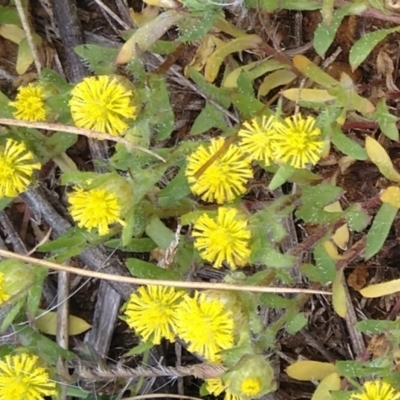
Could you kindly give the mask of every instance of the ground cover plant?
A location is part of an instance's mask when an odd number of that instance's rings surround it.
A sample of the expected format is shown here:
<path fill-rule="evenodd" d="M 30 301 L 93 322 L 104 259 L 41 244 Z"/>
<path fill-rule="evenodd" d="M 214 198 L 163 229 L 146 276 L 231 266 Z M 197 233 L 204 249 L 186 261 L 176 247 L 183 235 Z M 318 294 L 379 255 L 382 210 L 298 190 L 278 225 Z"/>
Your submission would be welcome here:
<path fill-rule="evenodd" d="M 394 1 L 273 0 L 213 1 L 207 0 L 64 1 L 2 1 L 0 8 L 0 400 L 153 398 L 367 400 L 400 400 L 398 297 L 400 178 L 398 117 L 399 5 Z"/>

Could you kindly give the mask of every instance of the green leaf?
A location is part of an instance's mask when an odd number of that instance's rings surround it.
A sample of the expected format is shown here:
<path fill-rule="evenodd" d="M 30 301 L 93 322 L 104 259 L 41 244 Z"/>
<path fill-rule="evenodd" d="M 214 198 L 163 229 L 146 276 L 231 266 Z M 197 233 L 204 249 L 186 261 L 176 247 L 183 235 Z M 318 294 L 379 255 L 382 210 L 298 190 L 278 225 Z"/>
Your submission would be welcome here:
<path fill-rule="evenodd" d="M 200 14 L 202 14 L 200 18 L 194 15 L 184 19 L 180 21 L 178 25 L 182 35 L 178 38 L 180 42 L 188 42 L 203 39 L 205 35 L 209 32 L 217 18 L 219 17 L 219 13 L 216 8 L 210 7 L 210 3 L 209 6 Z"/>
<path fill-rule="evenodd" d="M 75 47 L 74 50 L 89 66 L 91 70 L 97 75 L 110 75 L 115 73 L 117 68 L 114 62 L 118 54 L 119 50 L 116 48 L 110 48 L 93 44 L 83 44 Z"/>
<path fill-rule="evenodd" d="M 295 172 L 295 168 L 294 168 L 289 165 L 285 164 L 280 166 L 277 171 L 274 175 L 268 187 L 269 190 L 271 191 L 276 189 L 283 185 L 294 173 Z"/>
<path fill-rule="evenodd" d="M 263 236 L 259 235 L 254 238 L 252 248 L 252 254 L 251 258 L 252 262 L 258 262 L 272 268 L 288 268 L 294 266 L 296 262 L 296 257 L 285 254 L 283 254 L 274 248 L 271 244 L 267 242 Z"/>
<path fill-rule="evenodd" d="M 337 372 L 341 375 L 347 377 L 351 377 L 358 378 L 367 376 L 375 374 L 378 376 L 385 376 L 386 368 L 372 367 L 368 365 L 371 364 L 367 362 L 355 361 L 337 361 L 335 365 Z"/>
<path fill-rule="evenodd" d="M 259 299 L 260 305 L 267 307 L 276 308 L 288 308 L 292 306 L 295 302 L 295 300 L 282 297 L 282 296 L 272 293 L 264 293 L 262 294 L 261 294 Z"/>
<path fill-rule="evenodd" d="M 162 249 L 166 250 L 175 238 L 175 234 L 168 228 L 165 225 L 157 216 L 153 216 L 150 220 L 145 230 L 147 235 Z"/>
<path fill-rule="evenodd" d="M 346 209 L 344 217 L 345 217 L 346 221 L 349 226 L 350 230 L 354 231 L 359 232 L 363 231 L 369 224 L 371 220 L 371 218 L 366 211 L 362 209 L 361 203 L 355 203 Z"/>
<path fill-rule="evenodd" d="M 18 333 L 19 339 L 21 344 L 29 349 L 36 354 L 40 354 L 41 359 L 47 363 L 55 365 L 60 357 L 70 361 L 71 360 L 76 359 L 76 355 L 62 348 L 52 340 L 48 338 L 36 331 L 32 328 L 28 326 L 24 326 L 19 328 Z"/>
<path fill-rule="evenodd" d="M 318 55 L 323 57 L 335 38 L 338 29 L 344 17 L 351 14 L 359 14 L 366 9 L 366 5 L 358 3 L 354 4 L 349 4 L 339 8 L 335 11 L 333 15 L 332 20 L 328 27 L 324 21 L 322 21 L 314 32 L 314 41 L 313 39 L 314 48 Z"/>
<path fill-rule="evenodd" d="M 334 261 L 329 255 L 324 247 L 324 243 L 325 239 L 323 239 L 319 242 L 318 242 L 314 249 L 314 258 L 321 277 L 321 282 L 319 283 L 326 284 L 335 280 L 336 273 L 336 266 Z"/>
<path fill-rule="evenodd" d="M 185 173 L 185 169 L 183 167 L 179 172 L 169 183 L 169 184 L 158 193 L 158 204 L 162 207 L 166 207 L 175 205 L 179 200 L 184 199 L 190 194 L 190 187 L 187 180 Z"/>
<path fill-rule="evenodd" d="M 300 270 L 302 274 L 310 280 L 314 282 L 320 282 L 322 281 L 321 274 L 320 270 L 314 265 L 309 263 L 305 263 L 300 266 Z"/>
<path fill-rule="evenodd" d="M 373 221 L 372 225 L 367 235 L 367 238 L 365 252 L 365 259 L 368 259 L 378 253 L 383 246 L 388 235 L 393 222 L 397 214 L 398 209 L 395 207 L 387 203 L 381 204 L 381 206 Z"/>
<path fill-rule="evenodd" d="M 68 230 L 56 239 L 43 244 L 36 251 L 43 252 L 50 252 L 61 253 L 67 250 L 72 249 L 76 249 L 76 251 L 80 251 L 77 254 L 84 248 L 87 242 L 84 236 L 81 231 L 74 228 Z"/>
<path fill-rule="evenodd" d="M 397 117 L 391 113 L 387 106 L 385 98 L 381 98 L 378 102 L 376 106 L 376 112 L 372 115 L 371 119 L 377 122 L 382 132 L 390 139 L 395 141 L 399 141 L 399 131 L 397 127 Z"/>
<path fill-rule="evenodd" d="M 222 106 L 227 109 L 231 105 L 231 101 L 229 97 L 229 93 L 219 88 L 214 85 L 207 82 L 202 74 L 190 67 L 188 70 L 190 77 L 202 91 L 205 94 L 211 99 L 215 101 Z"/>
<path fill-rule="evenodd" d="M 363 333 L 370 335 L 375 335 L 383 333 L 387 333 L 390 331 L 397 331 L 399 327 L 398 321 L 376 320 L 369 319 L 357 322 L 356 325 L 357 330 Z"/>
<path fill-rule="evenodd" d="M 349 57 L 349 61 L 352 68 L 354 70 L 365 60 L 372 51 L 376 45 L 377 45 L 389 35 L 389 34 L 400 31 L 400 27 L 399 26 L 387 29 L 381 29 L 377 31 L 370 32 L 366 34 L 354 44 L 350 50 Z"/>
<path fill-rule="evenodd" d="M 140 355 L 152 349 L 155 346 L 151 343 L 153 342 L 144 342 L 134 347 L 125 354 L 124 353 L 125 358 L 126 356 L 130 357 L 133 356 Z"/>
<path fill-rule="evenodd" d="M 146 106 L 146 114 L 151 116 L 150 122 L 151 126 L 155 127 L 156 135 L 156 140 L 166 140 L 171 134 L 174 127 L 174 114 L 170 104 L 168 89 L 167 88 L 165 78 L 157 74 L 149 74 L 147 77 L 147 81 L 150 91 L 148 102 Z"/>
<path fill-rule="evenodd" d="M 303 187 L 301 197 L 302 205 L 296 212 L 296 216 L 297 216 L 303 219 L 307 222 L 314 223 L 327 223 L 336 221 L 343 216 L 343 212 L 328 212 L 323 210 L 323 207 L 332 203 L 339 198 L 342 191 L 342 188 L 327 184 L 321 184 L 314 186 L 307 186 Z"/>
<path fill-rule="evenodd" d="M 52 158 L 64 152 L 71 147 L 76 143 L 78 139 L 77 135 L 70 134 L 63 132 L 56 132 L 48 137 L 44 144 L 48 157 Z"/>
<path fill-rule="evenodd" d="M 19 18 L 17 10 L 13 7 L 0 7 L 0 25 L 3 24 L 7 24 L 16 25 L 20 27 L 21 25 L 20 18 Z"/>
<path fill-rule="evenodd" d="M 148 262 L 134 258 L 128 258 L 126 261 L 126 265 L 130 273 L 137 278 L 161 280 L 180 280 L 182 275 L 175 271 L 164 269 Z"/>
<path fill-rule="evenodd" d="M 250 119 L 265 106 L 263 103 L 256 99 L 254 94 L 251 96 L 238 92 L 230 92 L 230 96 L 233 105 L 237 108 L 241 115 L 242 119 Z"/>
<path fill-rule="evenodd" d="M 343 153 L 357 160 L 365 160 L 369 158 L 366 152 L 359 144 L 352 140 L 342 132 L 341 128 L 337 125 L 335 125 L 332 130 L 332 143 Z"/>
<path fill-rule="evenodd" d="M 225 131 L 227 127 L 224 117 L 225 117 L 223 113 L 212 104 L 207 101 L 205 106 L 200 113 L 196 118 L 192 126 L 190 131 L 190 135 L 197 135 L 205 132 L 215 127 Z"/>
<path fill-rule="evenodd" d="M 148 238 L 132 238 L 128 245 L 121 247 L 121 239 L 113 239 L 108 241 L 103 244 L 110 248 L 117 249 L 121 249 L 127 252 L 142 253 L 149 252 L 155 249 L 157 246 L 152 239 Z"/>
<path fill-rule="evenodd" d="M 305 317 L 303 312 L 296 314 L 290 321 L 289 320 L 285 326 L 286 330 L 289 334 L 294 334 L 298 332 L 306 326 L 308 321 L 306 317 Z"/>

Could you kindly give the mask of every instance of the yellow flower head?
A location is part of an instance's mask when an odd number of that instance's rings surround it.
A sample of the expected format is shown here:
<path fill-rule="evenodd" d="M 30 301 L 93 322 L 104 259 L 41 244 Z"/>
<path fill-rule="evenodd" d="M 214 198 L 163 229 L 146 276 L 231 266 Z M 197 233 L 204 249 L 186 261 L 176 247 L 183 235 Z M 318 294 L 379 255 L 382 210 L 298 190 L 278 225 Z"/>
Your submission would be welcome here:
<path fill-rule="evenodd" d="M 41 166 L 40 163 L 33 163 L 34 155 L 29 151 L 28 151 L 24 143 L 19 143 L 11 139 L 7 139 L 4 151 L 0 152 L 0 198 L 7 197 L 15 197 L 24 192 L 32 180 L 33 172 L 34 169 L 40 170 Z"/>
<path fill-rule="evenodd" d="M 126 321 L 128 325 L 138 333 L 146 342 L 150 340 L 154 344 L 160 344 L 162 337 L 172 341 L 175 339 L 175 316 L 178 304 L 185 293 L 184 291 L 177 291 L 171 287 L 165 287 L 153 285 L 139 287 L 138 291 L 132 294 L 125 308 Z"/>
<path fill-rule="evenodd" d="M 38 357 L 25 354 L 13 355 L 15 356 L 8 355 L 0 361 L 0 400 L 44 400 L 45 396 L 52 396 L 57 394 L 55 382 L 51 381 L 47 372 L 44 368 L 38 366 Z"/>
<path fill-rule="evenodd" d="M 35 121 L 44 121 L 46 118 L 46 112 L 44 100 L 45 96 L 42 86 L 35 84 L 30 83 L 26 86 L 19 88 L 15 101 L 9 103 L 9 105 L 16 108 L 16 111 L 12 114 L 15 118 L 20 120 Z"/>
<path fill-rule="evenodd" d="M 194 224 L 194 228 L 192 234 L 195 239 L 194 246 L 199 252 L 202 258 L 213 263 L 214 268 L 221 268 L 223 262 L 226 261 L 232 269 L 236 269 L 236 266 L 243 266 L 247 261 L 251 252 L 249 245 L 251 234 L 246 221 L 240 218 L 237 210 L 224 207 L 219 207 L 217 217 L 212 218 L 205 214 L 198 218 Z"/>
<path fill-rule="evenodd" d="M 132 91 L 126 89 L 117 79 L 107 76 L 100 76 L 96 77 L 88 77 L 74 87 L 71 93 L 72 97 L 69 103 L 73 120 L 76 126 L 114 135 L 120 135 L 126 131 L 128 127 L 126 120 L 130 119 L 134 120 L 137 115 L 137 108 L 133 105 L 134 99 L 134 95 Z"/>
<path fill-rule="evenodd" d="M 351 395 L 350 400 L 400 400 L 400 393 L 396 391 L 391 385 L 380 380 L 376 380 L 374 381 L 369 381 L 364 383 L 363 388 L 363 392 L 354 394 Z"/>
<path fill-rule="evenodd" d="M 314 165 L 319 161 L 324 144 L 324 142 L 321 136 L 321 132 L 319 128 L 315 127 L 315 119 L 310 116 L 304 119 L 299 113 L 291 117 L 285 118 L 284 122 L 277 122 L 275 125 L 276 132 L 274 136 L 274 157 L 277 161 L 281 161 L 299 169 L 305 168 L 308 163 Z"/>
<path fill-rule="evenodd" d="M 121 219 L 121 207 L 117 197 L 114 193 L 100 188 L 87 190 L 77 187 L 75 190 L 67 195 L 70 206 L 68 209 L 72 217 L 79 227 L 91 230 L 97 227 L 100 237 L 109 233 L 109 224 L 118 223 L 125 226 L 125 222 Z"/>
<path fill-rule="evenodd" d="M 263 355 L 253 355 L 246 355 L 242 357 L 236 365 L 229 370 L 222 376 L 222 380 L 233 394 L 240 397 L 241 400 L 251 400 L 255 398 L 259 398 L 264 395 L 272 391 L 276 390 L 276 383 L 274 379 L 274 370 Z"/>
<path fill-rule="evenodd" d="M 242 129 L 239 130 L 238 134 L 241 139 L 238 146 L 246 153 L 248 153 L 251 159 L 259 161 L 263 161 L 266 166 L 270 165 L 273 160 L 273 135 L 275 132 L 275 128 L 276 118 L 273 116 L 268 117 L 263 116 L 260 124 L 258 118 L 254 118 L 249 122 L 245 122 Z"/>
<path fill-rule="evenodd" d="M 224 400 L 240 400 L 240 397 L 232 394 L 229 389 L 222 381 L 222 379 L 218 378 L 216 379 L 209 379 L 205 381 L 206 383 L 206 388 L 208 392 L 216 397 L 220 395 L 223 391 L 225 391 L 225 395 Z"/>
<path fill-rule="evenodd" d="M 4 282 L 5 278 L 4 273 L 0 272 L 0 305 L 6 301 L 10 298 L 10 296 L 7 292 L 4 287 Z"/>
<path fill-rule="evenodd" d="M 204 357 L 209 361 L 219 361 L 221 357 L 217 354 L 222 350 L 231 348 L 233 345 L 233 334 L 234 326 L 232 314 L 224 306 L 218 299 L 210 299 L 205 295 L 196 291 L 193 298 L 186 294 L 177 309 L 176 316 L 177 335 L 183 340 L 189 343 L 188 350 L 199 354 Z"/>
<path fill-rule="evenodd" d="M 253 175 L 249 160 L 245 158 L 243 153 L 237 145 L 231 145 L 217 157 L 217 159 L 209 165 L 203 173 L 197 178 L 195 176 L 199 169 L 205 165 L 217 151 L 221 149 L 225 142 L 225 138 L 219 138 L 217 139 L 211 139 L 210 145 L 206 147 L 202 145 L 193 153 L 188 158 L 187 163 L 186 174 L 193 193 L 199 196 L 205 201 L 211 202 L 215 201 L 220 204 L 233 201 L 237 196 L 246 192 L 246 183 Z"/>

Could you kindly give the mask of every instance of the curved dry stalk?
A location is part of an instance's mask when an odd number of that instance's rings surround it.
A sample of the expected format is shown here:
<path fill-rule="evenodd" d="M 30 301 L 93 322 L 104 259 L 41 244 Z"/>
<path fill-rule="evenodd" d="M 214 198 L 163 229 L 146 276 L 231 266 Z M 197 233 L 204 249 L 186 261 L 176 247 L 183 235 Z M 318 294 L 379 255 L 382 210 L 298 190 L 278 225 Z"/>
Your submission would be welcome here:
<path fill-rule="evenodd" d="M 68 133 L 76 135 L 82 135 L 92 139 L 102 140 L 108 140 L 116 142 L 122 144 L 126 146 L 128 150 L 136 149 L 137 150 L 142 151 L 160 160 L 161 161 L 166 162 L 166 160 L 162 157 L 152 151 L 141 146 L 139 146 L 130 141 L 126 139 L 121 137 L 86 129 L 62 124 L 42 122 L 33 122 L 21 120 L 12 119 L 8 118 L 0 118 L 0 124 L 12 126 L 20 126 L 30 128 L 41 129 L 53 131 L 59 131 Z"/>
<path fill-rule="evenodd" d="M 15 0 L 15 5 L 26 37 L 34 62 L 38 75 L 41 71 L 41 64 L 33 37 L 31 27 L 26 16 L 21 0 Z"/>
<path fill-rule="evenodd" d="M 167 280 L 144 279 L 104 273 L 94 271 L 90 271 L 70 266 L 57 264 L 52 262 L 18 254 L 0 249 L 0 256 L 7 258 L 14 259 L 46 268 L 55 270 L 68 272 L 79 275 L 84 276 L 111 281 L 120 282 L 137 285 L 155 285 L 191 289 L 227 290 L 266 293 L 293 293 L 314 294 L 331 295 L 332 293 L 327 291 L 310 289 L 296 288 L 267 287 L 244 285 L 235 285 L 223 283 L 193 282 L 187 282 Z"/>

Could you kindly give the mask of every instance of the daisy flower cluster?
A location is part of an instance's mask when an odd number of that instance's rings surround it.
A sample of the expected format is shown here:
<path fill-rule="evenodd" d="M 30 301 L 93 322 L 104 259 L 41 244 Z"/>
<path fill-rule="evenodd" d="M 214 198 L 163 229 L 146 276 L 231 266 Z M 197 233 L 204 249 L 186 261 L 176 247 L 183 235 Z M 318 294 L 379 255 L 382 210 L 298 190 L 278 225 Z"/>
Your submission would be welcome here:
<path fill-rule="evenodd" d="M 128 122 L 136 119 L 138 112 L 136 92 L 132 89 L 128 90 L 116 77 L 104 76 L 86 78 L 72 89 L 69 104 L 72 120 L 76 126 L 118 136 L 124 134 L 129 127 Z M 77 186 L 68 196 L 70 214 L 79 227 L 90 231 L 96 229 L 100 236 L 107 235 L 109 231 L 109 225 L 117 223 L 123 225 L 121 206 L 117 196 L 113 190 L 101 188 L 86 190 Z M 0 154 L 0 198 L 7 197 L 15 197 L 24 192 L 33 180 L 34 170 L 41 170 L 41 164 L 34 161 L 35 157 L 26 147 L 24 143 L 8 139 L 3 150 Z M 46 95 L 44 87 L 39 84 L 31 83 L 19 88 L 15 101 L 9 102 L 10 107 L 17 109 L 13 114 L 16 119 L 31 121 L 46 121 L 49 117 L 49 109 L 46 103 Z"/>
<path fill-rule="evenodd" d="M 173 341 L 180 339 L 188 344 L 188 350 L 198 355 L 207 361 L 219 364 L 223 362 L 223 351 L 233 348 L 238 338 L 235 329 L 236 325 L 242 323 L 240 312 L 233 314 L 224 297 L 225 293 L 214 292 L 202 293 L 195 291 L 193 296 L 175 288 L 152 285 L 145 287 L 141 287 L 133 293 L 123 308 L 125 321 L 144 341 L 155 345 L 160 344 L 162 339 Z M 272 380 L 272 371 L 267 361 L 262 356 L 248 356 L 236 369 L 227 372 L 226 378 L 211 379 L 206 381 L 206 387 L 208 392 L 217 396 L 225 390 L 227 400 L 249 400 L 253 398 L 257 398 L 271 390 L 270 386 L 265 383 Z"/>
<path fill-rule="evenodd" d="M 246 192 L 248 182 L 253 176 L 251 165 L 252 160 L 261 162 L 266 166 L 276 163 L 284 163 L 299 169 L 306 168 L 307 164 L 315 165 L 319 160 L 323 151 L 324 143 L 321 132 L 312 116 L 304 118 L 299 114 L 280 121 L 273 116 L 268 118 L 264 116 L 260 119 L 255 118 L 250 121 L 244 123 L 238 134 L 240 141 L 236 144 L 228 144 L 225 138 L 211 139 L 209 145 L 202 145 L 189 156 L 185 173 L 192 192 L 203 200 L 209 202 L 215 202 L 220 205 L 233 202 L 237 198 Z M 194 245 L 203 259 L 213 264 L 214 268 L 220 268 L 225 262 L 233 269 L 246 264 L 251 252 L 250 248 L 251 236 L 248 220 L 235 209 L 221 206 L 214 217 L 204 214 L 195 221 L 193 231 Z"/>
<path fill-rule="evenodd" d="M 51 380 L 48 371 L 40 365 L 39 357 L 23 353 L 14 355 L 7 355 L 0 360 L 0 400 L 43 400 L 49 396 L 55 396 L 58 394 L 55 382 Z"/>

